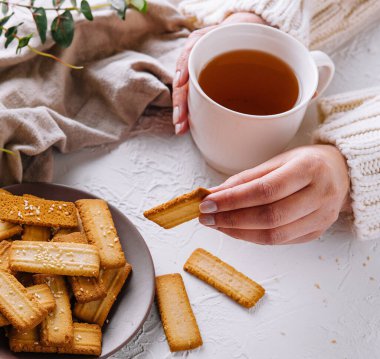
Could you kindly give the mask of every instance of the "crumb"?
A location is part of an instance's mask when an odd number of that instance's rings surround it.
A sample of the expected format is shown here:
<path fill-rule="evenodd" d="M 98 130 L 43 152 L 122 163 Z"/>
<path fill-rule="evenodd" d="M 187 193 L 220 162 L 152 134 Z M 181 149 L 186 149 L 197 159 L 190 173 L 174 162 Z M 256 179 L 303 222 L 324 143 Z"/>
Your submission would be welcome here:
<path fill-rule="evenodd" d="M 280 332 L 281 335 L 284 336 L 287 334 L 284 332 Z"/>
<path fill-rule="evenodd" d="M 371 260 L 370 259 L 370 256 L 367 256 L 367 261 Z"/>
<path fill-rule="evenodd" d="M 319 260 L 323 260 L 323 257 L 321 255 L 317 258 L 319 258 Z"/>
<path fill-rule="evenodd" d="M 338 265 L 339 263 L 339 258 L 336 258 L 335 261 Z"/>
<path fill-rule="evenodd" d="M 332 340 L 331 341 L 332 344 L 336 344 L 338 342 L 334 339 Z"/>
<path fill-rule="evenodd" d="M 317 283 L 314 284 L 315 288 L 320 289 L 320 285 Z"/>
<path fill-rule="evenodd" d="M 367 264 L 365 262 L 362 263 L 362 264 L 364 268 Z"/>
<path fill-rule="evenodd" d="M 376 280 L 375 279 L 375 278 L 371 276 L 371 277 L 368 278 L 372 281 Z"/>

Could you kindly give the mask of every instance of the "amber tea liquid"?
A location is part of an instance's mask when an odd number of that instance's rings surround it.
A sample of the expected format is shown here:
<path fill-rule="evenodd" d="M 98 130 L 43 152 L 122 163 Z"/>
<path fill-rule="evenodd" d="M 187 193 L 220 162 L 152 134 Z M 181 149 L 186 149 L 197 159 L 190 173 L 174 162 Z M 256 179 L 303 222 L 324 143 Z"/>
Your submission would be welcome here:
<path fill-rule="evenodd" d="M 299 94 L 299 86 L 297 78 L 290 66 L 279 58 L 266 52 L 254 50 L 236 50 L 219 55 L 211 60 L 204 68 L 201 72 L 198 81 L 203 91 L 212 99 L 221 105 L 232 110 L 242 113 L 261 116 L 278 114 L 290 110 L 296 104 Z"/>

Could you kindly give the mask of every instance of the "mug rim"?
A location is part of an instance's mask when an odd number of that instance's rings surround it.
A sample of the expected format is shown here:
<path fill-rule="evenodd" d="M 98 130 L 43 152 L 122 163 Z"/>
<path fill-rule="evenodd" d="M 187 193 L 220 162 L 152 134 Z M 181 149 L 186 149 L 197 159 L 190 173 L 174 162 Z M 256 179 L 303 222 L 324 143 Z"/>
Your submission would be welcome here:
<path fill-rule="evenodd" d="M 223 110 L 235 115 L 243 116 L 249 119 L 260 119 L 260 120 L 281 118 L 289 115 L 297 111 L 301 108 L 308 104 L 309 101 L 312 100 L 314 94 L 317 89 L 319 77 L 318 69 L 308 49 L 300 41 L 288 34 L 280 30 L 264 24 L 244 23 L 238 23 L 232 24 L 223 25 L 212 30 L 200 38 L 196 43 L 190 52 L 188 64 L 189 78 L 199 94 L 214 105 Z M 309 61 L 312 65 L 315 77 L 317 80 L 311 92 L 311 95 L 307 96 L 292 108 L 284 112 L 270 115 L 256 115 L 239 112 L 228 108 L 218 103 L 206 94 L 201 87 L 195 75 L 195 70 L 193 65 L 194 53 L 201 43 L 205 41 L 215 33 L 226 29 L 227 28 L 237 28 L 239 27 L 245 27 L 260 28 L 266 31 L 274 33 L 278 36 L 283 36 L 297 45 L 295 46 L 301 46 L 305 50 L 309 57 Z"/>

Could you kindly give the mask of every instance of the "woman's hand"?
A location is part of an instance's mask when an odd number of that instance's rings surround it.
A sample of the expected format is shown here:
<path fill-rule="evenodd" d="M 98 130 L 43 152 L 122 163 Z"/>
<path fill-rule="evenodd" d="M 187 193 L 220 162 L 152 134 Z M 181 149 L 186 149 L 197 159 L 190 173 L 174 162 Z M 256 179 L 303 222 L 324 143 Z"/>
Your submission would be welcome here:
<path fill-rule="evenodd" d="M 188 109 L 187 105 L 188 85 L 189 76 L 188 69 L 188 60 L 191 50 L 197 41 L 205 34 L 220 25 L 203 28 L 195 31 L 189 36 L 189 37 L 184 49 L 177 62 L 175 77 L 173 83 L 173 123 L 175 126 L 175 130 L 176 134 L 184 134 L 188 129 Z M 222 24 L 247 22 L 252 23 L 257 23 L 266 24 L 262 18 L 252 13 L 236 13 L 225 19 Z"/>
<path fill-rule="evenodd" d="M 256 167 L 233 176 L 221 185 L 213 189 L 211 194 L 201 203 L 200 208 L 202 213 L 199 219 L 200 223 L 216 229 L 233 237 L 260 244 L 289 244 L 306 242 L 317 238 L 336 221 L 341 211 L 350 210 L 349 193 L 350 184 L 347 165 L 344 158 L 337 148 L 331 145 L 313 145 L 294 149 L 284 153 Z"/>

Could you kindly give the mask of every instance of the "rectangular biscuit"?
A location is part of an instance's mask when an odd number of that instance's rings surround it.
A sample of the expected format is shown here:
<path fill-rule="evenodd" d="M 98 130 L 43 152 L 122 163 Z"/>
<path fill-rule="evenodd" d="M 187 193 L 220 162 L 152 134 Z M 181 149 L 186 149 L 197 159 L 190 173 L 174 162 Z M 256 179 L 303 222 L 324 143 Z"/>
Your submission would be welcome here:
<path fill-rule="evenodd" d="M 49 227 L 36 226 L 32 225 L 25 225 L 21 239 L 25 241 L 42 241 L 46 242 L 49 241 L 51 235 L 51 231 Z"/>
<path fill-rule="evenodd" d="M 53 276 L 37 274 L 33 277 L 36 284 L 47 284 L 53 294 L 55 301 L 55 308 L 42 322 L 40 335 L 41 341 L 44 345 L 63 346 L 71 345 L 73 341 L 73 324 L 69 293 L 63 276 Z"/>
<path fill-rule="evenodd" d="M 99 273 L 99 255 L 98 250 L 94 245 L 75 243 L 45 242 L 27 241 L 13 241 L 11 247 L 9 255 L 10 269 L 16 271 L 36 273 L 52 274 L 74 276 L 81 276 L 98 277 Z"/>
<path fill-rule="evenodd" d="M 90 243 L 97 246 L 99 250 L 101 267 L 106 269 L 123 267 L 126 261 L 110 211 L 106 201 L 99 199 L 83 199 L 75 202 L 78 209 L 81 221 L 87 238 Z"/>
<path fill-rule="evenodd" d="M 84 303 L 97 300 L 106 297 L 106 292 L 104 286 L 100 278 L 77 276 L 69 276 L 68 279 L 77 302 Z M 85 235 L 79 232 L 75 232 L 65 235 L 56 236 L 51 240 L 54 242 L 79 243 L 88 243 Z"/>
<path fill-rule="evenodd" d="M 99 356 L 102 350 L 101 346 L 102 340 L 102 335 L 100 327 L 96 324 L 78 323 L 74 323 L 73 326 L 74 339 L 72 345 L 67 347 L 60 347 L 43 345 L 39 339 L 37 327 L 27 331 L 18 331 L 12 328 L 9 333 L 9 344 L 11 351 L 16 352 L 52 353 L 58 353 L 82 355 L 90 355 Z"/>
<path fill-rule="evenodd" d="M 34 297 L 39 304 L 49 313 L 55 308 L 55 300 L 52 293 L 49 288 L 46 284 L 43 284 L 39 285 L 35 285 L 26 288 L 27 292 Z M 0 327 L 5 326 L 10 324 L 10 323 L 0 312 Z"/>
<path fill-rule="evenodd" d="M 11 324 L 18 329 L 23 330 L 32 328 L 39 324 L 47 314 L 47 311 L 37 301 L 15 277 L 7 272 L 0 270 L 0 311 Z"/>
<path fill-rule="evenodd" d="M 148 219 L 156 223 L 165 229 L 169 229 L 178 225 L 196 218 L 200 216 L 199 205 L 204 198 L 211 193 L 209 190 L 200 187 L 187 194 L 182 195 L 162 204 L 148 210 L 144 212 L 144 216 Z"/>
<path fill-rule="evenodd" d="M 3 271 L 11 272 L 9 265 L 9 254 L 11 246 L 11 242 L 5 240 L 0 242 L 0 270 L 5 270 Z"/>
<path fill-rule="evenodd" d="M 247 308 L 250 308 L 256 304 L 265 293 L 265 289 L 261 286 L 231 266 L 212 254 L 201 248 L 197 248 L 191 255 L 184 265 L 184 270 L 192 274 L 228 296 L 238 303 Z"/>
<path fill-rule="evenodd" d="M 75 206 L 72 202 L 54 201 L 32 197 L 14 196 L 5 195 L 0 197 L 0 220 L 1 220 L 13 223 L 51 227 L 75 227 L 78 225 L 77 214 Z"/>
<path fill-rule="evenodd" d="M 21 233 L 22 232 L 22 228 L 20 225 L 12 223 L 6 222 L 0 220 L 0 241 L 11 238 L 12 237 Z"/>
<path fill-rule="evenodd" d="M 124 284 L 132 268 L 130 264 L 126 263 L 124 267 L 115 269 L 109 269 L 102 271 L 100 278 L 103 282 L 106 293 L 106 297 L 102 299 L 85 303 L 76 303 L 73 312 L 75 317 L 83 321 L 91 323 L 95 323 L 101 326 L 104 324 L 109 312 Z"/>
<path fill-rule="evenodd" d="M 170 351 L 174 352 L 193 349 L 198 347 L 203 344 L 200 332 L 193 312 L 189 300 L 181 275 L 177 273 L 173 274 L 169 274 L 156 277 L 156 296 L 161 319 L 170 349 Z"/>

